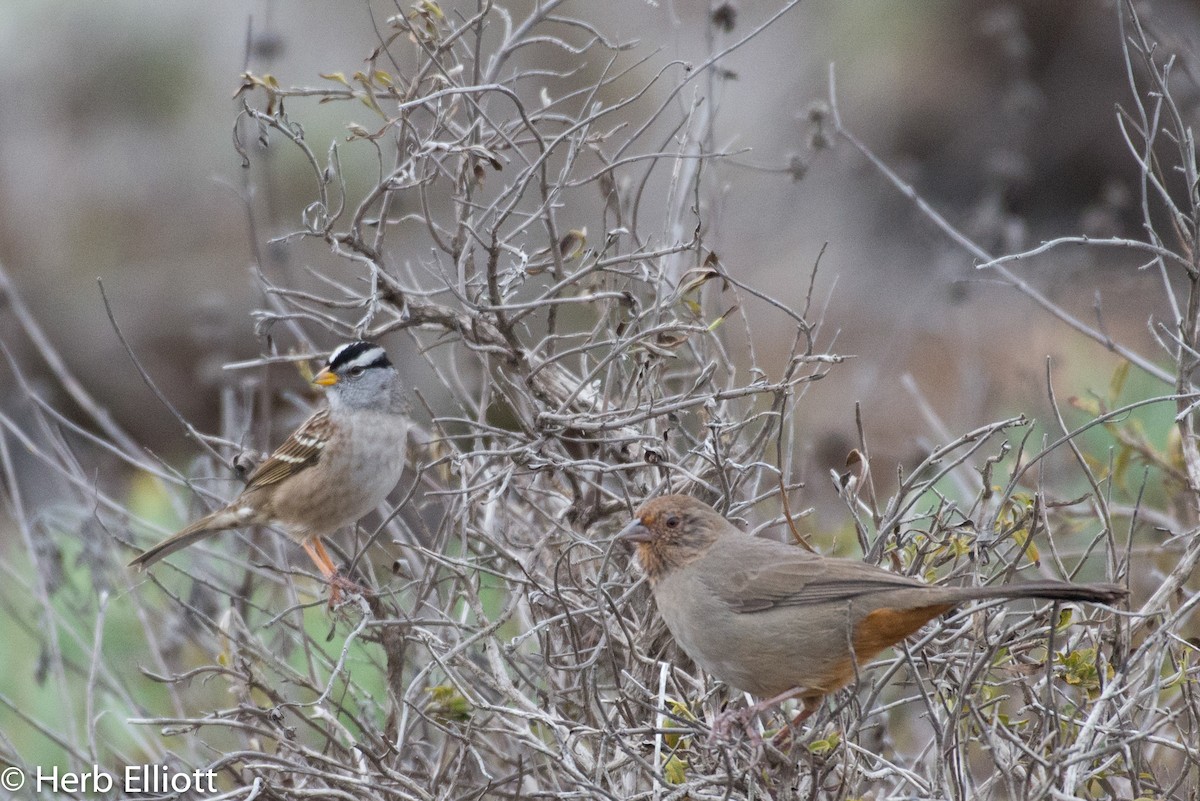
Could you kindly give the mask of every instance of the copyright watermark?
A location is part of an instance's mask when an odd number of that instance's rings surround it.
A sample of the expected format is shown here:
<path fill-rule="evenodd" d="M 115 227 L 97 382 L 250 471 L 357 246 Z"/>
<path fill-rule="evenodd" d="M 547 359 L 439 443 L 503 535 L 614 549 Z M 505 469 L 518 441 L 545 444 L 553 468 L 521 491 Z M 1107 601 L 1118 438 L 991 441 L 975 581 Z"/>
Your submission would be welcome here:
<path fill-rule="evenodd" d="M 26 778 L 24 773 L 19 767 L 11 766 L 0 772 L 0 788 L 6 790 L 15 792 L 24 786 Z"/>
<path fill-rule="evenodd" d="M 114 773 L 94 764 L 89 771 L 66 771 L 56 767 L 46 768 L 39 766 L 31 770 L 32 775 L 27 776 L 25 771 L 13 765 L 0 771 L 0 791 L 15 792 L 23 788 L 28 782 L 35 793 L 76 793 L 80 794 L 109 793 L 115 789 L 127 793 L 179 794 L 188 792 L 202 794 L 216 792 L 215 771 L 198 769 L 188 772 L 175 770 L 163 765 L 129 765 Z"/>

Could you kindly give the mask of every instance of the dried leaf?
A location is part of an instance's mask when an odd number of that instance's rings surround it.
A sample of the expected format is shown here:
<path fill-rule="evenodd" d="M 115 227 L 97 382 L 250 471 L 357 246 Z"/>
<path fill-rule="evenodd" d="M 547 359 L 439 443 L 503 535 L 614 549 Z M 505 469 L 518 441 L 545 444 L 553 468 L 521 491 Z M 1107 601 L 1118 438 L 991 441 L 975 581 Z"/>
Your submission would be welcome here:
<path fill-rule="evenodd" d="M 669 350 L 673 350 L 684 344 L 687 340 L 689 335 L 685 332 L 671 331 L 662 331 L 657 334 L 653 343 L 660 348 Z"/>
<path fill-rule="evenodd" d="M 351 85 L 342 72 L 333 72 L 331 73 L 320 73 L 320 77 L 337 82 L 349 88 Z"/>
<path fill-rule="evenodd" d="M 572 229 L 565 235 L 561 238 L 558 244 L 559 253 L 564 261 L 571 260 L 578 257 L 582 252 L 587 240 L 587 229 L 586 227 L 578 229 Z"/>

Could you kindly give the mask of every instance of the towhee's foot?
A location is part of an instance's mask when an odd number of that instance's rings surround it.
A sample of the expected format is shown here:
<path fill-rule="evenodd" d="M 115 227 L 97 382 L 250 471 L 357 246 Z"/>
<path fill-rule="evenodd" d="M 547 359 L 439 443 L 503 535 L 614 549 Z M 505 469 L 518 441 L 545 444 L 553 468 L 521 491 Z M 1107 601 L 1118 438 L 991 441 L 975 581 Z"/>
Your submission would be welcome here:
<path fill-rule="evenodd" d="M 815 712 L 817 708 L 816 704 L 810 705 L 806 702 L 804 706 L 797 714 L 788 725 L 778 732 L 772 740 L 773 745 L 781 750 L 791 745 L 793 732 L 798 730 L 800 724 Z"/>
<path fill-rule="evenodd" d="M 735 727 L 740 728 L 745 732 L 752 745 L 762 745 L 761 735 L 751 726 L 757 713 L 772 708 L 804 691 L 803 688 L 798 687 L 739 710 L 727 710 L 714 718 L 709 739 L 710 744 L 728 741 Z M 792 721 L 789 727 L 784 729 L 781 734 L 786 734 L 813 713 L 817 707 L 817 703 L 806 700 L 802 709 Z M 787 738 L 780 740 L 779 734 L 772 742 L 778 746 L 780 742 L 786 742 Z"/>
<path fill-rule="evenodd" d="M 739 730 L 744 733 L 752 746 L 757 747 L 762 745 L 762 737 L 753 724 L 756 711 L 755 706 L 732 710 L 728 709 L 716 716 L 713 720 L 708 741 L 709 746 L 724 744 L 731 741 L 735 732 Z"/>

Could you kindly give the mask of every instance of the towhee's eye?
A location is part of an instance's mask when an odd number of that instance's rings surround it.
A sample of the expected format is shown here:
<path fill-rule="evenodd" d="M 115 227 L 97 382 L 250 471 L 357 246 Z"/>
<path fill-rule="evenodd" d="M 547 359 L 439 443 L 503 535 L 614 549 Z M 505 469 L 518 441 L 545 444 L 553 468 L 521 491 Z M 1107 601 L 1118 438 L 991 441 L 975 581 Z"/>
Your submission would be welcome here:
<path fill-rule="evenodd" d="M 671 515 L 665 519 L 664 523 L 667 528 L 673 529 L 678 527 L 680 522 L 679 516 Z"/>

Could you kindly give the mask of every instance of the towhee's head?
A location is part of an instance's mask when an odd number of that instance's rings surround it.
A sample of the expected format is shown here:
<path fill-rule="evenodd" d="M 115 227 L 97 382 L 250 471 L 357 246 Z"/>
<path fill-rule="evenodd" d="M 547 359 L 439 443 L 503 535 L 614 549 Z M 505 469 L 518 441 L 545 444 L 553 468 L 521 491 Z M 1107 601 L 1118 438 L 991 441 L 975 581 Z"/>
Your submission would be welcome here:
<path fill-rule="evenodd" d="M 701 556 L 730 524 L 712 507 L 697 499 L 681 495 L 668 495 L 649 500 L 639 507 L 630 523 L 617 534 L 618 540 L 635 546 L 638 561 L 652 583 L 670 570 L 683 565 Z"/>

